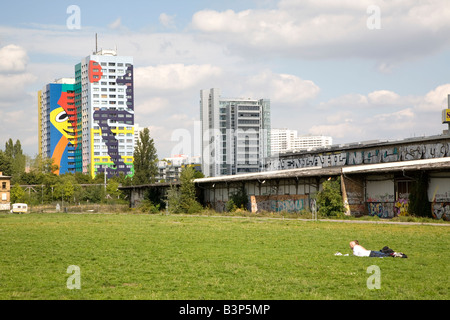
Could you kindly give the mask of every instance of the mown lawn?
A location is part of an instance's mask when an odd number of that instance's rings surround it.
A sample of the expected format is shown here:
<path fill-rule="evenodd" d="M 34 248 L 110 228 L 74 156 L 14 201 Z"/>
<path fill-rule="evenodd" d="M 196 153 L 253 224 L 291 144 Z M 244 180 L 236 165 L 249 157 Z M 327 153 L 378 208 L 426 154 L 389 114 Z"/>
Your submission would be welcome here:
<path fill-rule="evenodd" d="M 35 299 L 58 300 L 70 299 L 183 300 L 247 300 L 360 299 L 414 299 L 449 300 L 449 267 L 450 228 L 444 226 L 363 224 L 247 218 L 231 218 L 121 214 L 30 214 L 22 215 L 0 214 L 0 299 Z M 348 242 L 357 238 L 365 248 L 380 250 L 385 245 L 407 254 L 409 258 L 359 258 L 351 256 L 335 256 L 335 252 L 350 253 Z M 71 265 L 80 266 L 81 289 L 68 290 L 67 285 L 67 268 Z M 381 289 L 369 290 L 366 285 L 368 277 L 367 268 L 373 265 L 380 267 Z"/>

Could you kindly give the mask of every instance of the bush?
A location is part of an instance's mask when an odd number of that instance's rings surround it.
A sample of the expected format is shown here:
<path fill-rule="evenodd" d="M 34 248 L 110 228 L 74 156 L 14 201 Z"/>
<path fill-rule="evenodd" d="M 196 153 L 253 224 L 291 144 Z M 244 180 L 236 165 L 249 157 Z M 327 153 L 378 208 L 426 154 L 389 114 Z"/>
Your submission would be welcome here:
<path fill-rule="evenodd" d="M 180 213 L 182 212 L 181 203 L 181 196 L 180 192 L 176 186 L 171 185 L 167 192 L 168 210 L 172 213 Z"/>
<path fill-rule="evenodd" d="M 228 212 L 233 212 L 237 210 L 238 208 L 234 202 L 233 199 L 231 199 L 226 203 L 225 210 Z"/>
<path fill-rule="evenodd" d="M 317 195 L 318 213 L 323 216 L 331 216 L 341 218 L 345 216 L 345 210 L 341 193 L 340 177 L 334 180 L 330 179 L 322 184 L 323 188 Z"/>
<path fill-rule="evenodd" d="M 197 213 L 201 212 L 203 208 L 200 203 L 196 199 L 196 192 L 194 182 L 195 170 L 191 167 L 185 167 L 182 171 L 180 175 L 180 187 L 172 186 L 169 189 L 167 193 L 167 197 L 169 208 L 170 213 L 186 213 L 190 214 Z"/>
<path fill-rule="evenodd" d="M 248 201 L 248 196 L 244 187 L 233 193 L 229 196 L 230 198 L 228 202 L 226 204 L 225 208 L 227 212 L 234 212 L 239 209 L 243 211 L 247 211 Z"/>
<path fill-rule="evenodd" d="M 141 212 L 146 213 L 154 214 L 159 213 L 160 209 L 160 205 L 158 204 L 153 204 L 151 200 L 145 199 L 140 204 L 138 208 Z"/>

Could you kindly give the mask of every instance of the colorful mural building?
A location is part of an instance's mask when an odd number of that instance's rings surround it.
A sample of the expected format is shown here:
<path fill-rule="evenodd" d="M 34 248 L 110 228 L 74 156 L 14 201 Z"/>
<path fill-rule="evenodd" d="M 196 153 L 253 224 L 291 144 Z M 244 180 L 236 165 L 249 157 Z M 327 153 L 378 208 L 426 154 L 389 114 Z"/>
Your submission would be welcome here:
<path fill-rule="evenodd" d="M 46 85 L 43 89 L 38 92 L 39 134 L 39 145 L 40 155 L 45 158 L 53 158 L 53 164 L 58 166 L 55 174 L 75 173 L 75 150 L 77 147 L 77 142 L 76 137 L 78 133 L 77 128 L 77 115 L 74 103 L 74 86 L 75 80 L 72 78 L 62 78 Z"/>
<path fill-rule="evenodd" d="M 100 173 L 105 173 L 109 177 L 116 176 L 122 174 L 130 176 L 134 174 L 133 160 L 133 154 L 135 142 L 134 129 L 134 97 L 133 58 L 126 56 L 118 56 L 116 50 L 100 50 L 82 59 L 80 63 L 75 65 L 75 79 L 61 79 L 49 84 L 38 93 L 39 125 L 39 150 L 43 157 L 52 158 L 59 167 L 58 175 L 70 172 L 80 172 L 94 176 Z"/>
<path fill-rule="evenodd" d="M 98 173 L 105 172 L 110 177 L 122 173 L 126 175 L 133 175 L 134 129 L 134 102 L 133 57 L 118 56 L 115 50 L 101 50 L 85 58 L 75 67 L 76 79 L 76 102 L 78 115 L 82 120 L 81 127 L 82 135 L 78 140 L 82 146 L 77 155 L 77 169 L 84 173 L 88 173 L 94 176 Z"/>

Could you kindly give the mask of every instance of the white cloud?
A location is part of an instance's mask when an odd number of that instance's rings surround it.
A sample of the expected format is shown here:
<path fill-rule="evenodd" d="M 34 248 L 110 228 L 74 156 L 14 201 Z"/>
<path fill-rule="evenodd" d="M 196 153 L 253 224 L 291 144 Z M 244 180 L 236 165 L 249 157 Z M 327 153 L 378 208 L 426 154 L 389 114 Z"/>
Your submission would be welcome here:
<path fill-rule="evenodd" d="M 270 71 L 265 71 L 253 76 L 249 77 L 245 84 L 245 88 L 252 91 L 252 93 L 246 94 L 255 98 L 268 98 L 274 103 L 292 103 L 294 104 L 304 102 L 315 98 L 321 90 L 312 80 L 304 80 L 295 75 L 285 74 L 276 74 Z"/>
<path fill-rule="evenodd" d="M 165 13 L 161 13 L 159 17 L 159 22 L 166 28 L 175 28 L 175 15 L 172 16 Z"/>
<path fill-rule="evenodd" d="M 23 73 L 19 74 L 12 74 L 4 75 L 0 74 L 0 94 L 1 98 L 0 103 L 0 107 L 4 106 L 5 103 L 13 101 L 19 101 L 27 96 L 26 87 L 37 80 L 37 78 L 35 75 L 28 73 Z"/>
<path fill-rule="evenodd" d="M 135 83 L 137 88 L 147 88 L 163 90 L 184 90 L 190 88 L 200 87 L 201 84 L 207 80 L 209 81 L 222 74 L 221 68 L 209 64 L 201 65 L 167 64 L 169 65 L 159 65 L 155 67 L 151 66 L 137 68 L 135 71 Z"/>
<path fill-rule="evenodd" d="M 406 58 L 412 58 L 439 51 L 450 44 L 450 40 L 447 35 L 450 31 L 450 8 L 444 0 L 429 1 L 425 2 L 419 0 L 397 1 L 378 0 L 350 1 L 317 0 L 301 1 L 280 1 L 276 9 L 245 10 L 237 12 L 232 10 L 221 11 L 203 10 L 197 12 L 192 16 L 191 27 L 212 41 L 222 42 L 235 52 L 264 55 L 269 54 L 301 58 L 358 57 L 374 59 L 378 62 L 381 71 L 388 73 L 396 62 L 401 62 Z M 380 8 L 381 29 L 371 30 L 367 27 L 367 21 L 370 16 L 366 10 L 373 5 Z"/>
<path fill-rule="evenodd" d="M 394 105 L 398 103 L 399 103 L 400 97 L 397 93 L 387 90 L 378 90 L 380 91 L 375 91 L 368 94 L 368 98 L 370 102 L 370 103 L 374 104 L 383 105 Z"/>
<path fill-rule="evenodd" d="M 360 109 L 369 107 L 369 102 L 367 97 L 361 94 L 350 93 L 352 94 L 345 94 L 341 96 L 334 98 L 330 99 L 329 101 L 320 103 L 318 107 L 320 109 L 328 110 L 333 109 L 335 110 L 345 108 L 355 108 Z"/>
<path fill-rule="evenodd" d="M 21 72 L 25 70 L 28 61 L 28 57 L 26 51 L 22 47 L 12 44 L 4 47 L 0 48 L 0 72 Z"/>
<path fill-rule="evenodd" d="M 440 134 L 443 129 L 440 120 L 441 110 L 447 107 L 447 96 L 450 92 L 450 83 L 439 86 L 422 96 L 403 96 L 388 90 L 380 90 L 369 93 L 367 96 L 355 94 L 340 96 L 320 105 L 325 111 L 336 110 L 332 114 L 321 118 L 321 109 L 311 111 L 313 120 L 307 126 L 307 132 L 314 134 L 323 134 L 333 136 L 335 143 L 343 143 L 379 139 L 400 139 L 415 136 Z"/>
<path fill-rule="evenodd" d="M 118 18 L 110 24 L 108 26 L 109 28 L 115 30 L 113 29 L 118 29 L 122 26 L 121 19 L 120 17 Z"/>
<path fill-rule="evenodd" d="M 335 124 L 323 125 L 314 125 L 309 129 L 309 133 L 315 135 L 321 135 L 330 136 L 334 139 L 338 139 L 343 140 L 350 142 L 356 141 L 360 139 L 364 136 L 365 132 L 366 131 L 364 127 L 358 126 L 350 121 L 346 121 L 344 122 Z"/>
<path fill-rule="evenodd" d="M 418 111 L 425 111 L 438 112 L 441 110 L 448 108 L 448 95 L 450 95 L 450 84 L 441 85 L 427 93 L 418 103 L 417 108 Z"/>
<path fill-rule="evenodd" d="M 150 115 L 167 108 L 170 106 L 170 102 L 167 98 L 159 97 L 153 97 L 147 100 L 140 102 L 139 101 L 135 107 L 135 111 L 136 117 L 145 116 L 146 116 Z"/>

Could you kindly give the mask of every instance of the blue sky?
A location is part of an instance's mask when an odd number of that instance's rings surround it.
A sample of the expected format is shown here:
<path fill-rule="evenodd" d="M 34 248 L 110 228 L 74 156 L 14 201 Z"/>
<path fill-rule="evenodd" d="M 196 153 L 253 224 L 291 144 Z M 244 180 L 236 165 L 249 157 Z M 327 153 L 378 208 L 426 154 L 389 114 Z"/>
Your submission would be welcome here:
<path fill-rule="evenodd" d="M 20 139 L 26 153 L 33 157 L 37 152 L 37 120 L 36 91 L 56 78 L 73 76 L 74 65 L 94 50 L 95 32 L 99 37 L 99 48 L 118 48 L 119 54 L 133 56 L 135 65 L 135 103 L 136 121 L 143 127 L 149 127 L 161 158 L 180 152 L 195 155 L 197 149 L 179 150 L 176 132 L 185 132 L 195 145 L 194 128 L 199 120 L 199 90 L 219 86 L 224 97 L 270 98 L 272 109 L 272 127 L 296 129 L 301 134 L 322 134 L 332 136 L 335 144 L 375 139 L 390 140 L 442 133 L 446 127 L 440 122 L 441 110 L 446 107 L 450 86 L 448 67 L 450 59 L 450 9 L 445 0 L 419 1 L 349 0 L 181 1 L 115 1 L 25 1 L 4 3 L 0 15 L 0 149 L 8 138 Z M 70 30 L 65 23 L 70 15 L 66 11 L 71 4 L 80 7 L 80 29 Z M 379 21 L 379 28 L 368 28 L 368 21 Z M 374 15 L 371 6 L 379 9 L 379 15 Z"/>

